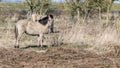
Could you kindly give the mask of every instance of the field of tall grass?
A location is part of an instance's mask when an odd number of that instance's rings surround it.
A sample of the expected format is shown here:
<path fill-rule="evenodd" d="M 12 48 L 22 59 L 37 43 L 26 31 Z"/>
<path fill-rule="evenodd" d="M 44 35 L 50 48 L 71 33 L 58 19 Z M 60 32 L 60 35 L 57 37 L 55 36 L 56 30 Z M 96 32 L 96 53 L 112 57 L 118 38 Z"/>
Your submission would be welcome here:
<path fill-rule="evenodd" d="M 119 51 L 120 43 L 120 22 L 120 17 L 116 17 L 115 19 L 111 20 L 112 19 L 107 20 L 103 18 L 102 19 L 102 14 L 99 14 L 99 16 L 92 18 L 87 18 L 81 17 L 79 21 L 76 21 L 76 19 L 73 19 L 69 16 L 62 15 L 62 17 L 58 18 L 59 17 L 55 17 L 55 31 L 58 31 L 58 33 L 54 33 L 49 35 L 45 35 L 46 37 L 45 41 L 48 41 L 43 44 L 49 43 L 51 45 L 58 45 L 71 48 L 79 49 L 79 48 L 93 51 L 99 54 L 107 53 L 113 51 L 113 52 L 117 52 Z M 25 9 L 26 9 L 23 4 L 15 3 L 0 3 L 0 14 L 1 12 L 0 21 L 0 40 L 0 46 L 5 47 L 14 47 L 14 40 L 15 42 L 14 33 L 14 24 L 17 22 L 12 20 L 14 14 L 15 13 L 19 12 L 16 10 Z M 37 37 L 31 36 L 24 34 L 23 38 L 22 36 L 21 44 L 20 42 L 21 47 L 25 47 L 31 45 L 36 45 L 37 41 Z M 115 7 L 118 5 L 113 5 L 112 10 L 119 10 L 119 8 Z M 14 8 L 16 9 L 11 9 Z M 21 10 L 20 12 L 22 12 Z M 8 9 L 5 9 L 6 8 Z M 8 13 L 5 13 L 6 12 Z"/>

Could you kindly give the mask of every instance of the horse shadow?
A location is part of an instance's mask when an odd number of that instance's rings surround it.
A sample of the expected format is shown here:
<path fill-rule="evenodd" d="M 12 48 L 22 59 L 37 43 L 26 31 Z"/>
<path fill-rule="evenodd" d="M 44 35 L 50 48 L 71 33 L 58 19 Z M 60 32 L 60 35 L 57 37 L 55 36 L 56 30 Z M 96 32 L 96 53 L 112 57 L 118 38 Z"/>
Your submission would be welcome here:
<path fill-rule="evenodd" d="M 34 49 L 38 48 L 47 49 L 49 47 L 47 45 L 43 45 L 43 47 L 36 45 L 29 45 L 25 47 L 20 48 L 23 49 L 30 49 L 30 48 Z"/>
<path fill-rule="evenodd" d="M 60 33 L 60 31 L 55 31 L 52 33 Z"/>

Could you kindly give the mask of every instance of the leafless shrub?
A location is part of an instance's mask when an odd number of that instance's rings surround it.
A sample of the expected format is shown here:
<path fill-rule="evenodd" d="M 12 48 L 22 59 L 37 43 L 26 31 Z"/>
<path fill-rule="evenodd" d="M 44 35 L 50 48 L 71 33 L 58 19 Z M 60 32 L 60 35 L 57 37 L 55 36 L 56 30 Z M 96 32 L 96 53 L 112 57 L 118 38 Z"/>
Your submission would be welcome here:
<path fill-rule="evenodd" d="M 61 20 L 60 19 L 55 22 L 57 22 L 64 21 L 58 25 L 60 26 L 57 25 L 59 24 L 56 24 L 58 28 L 56 29 L 60 30 L 60 33 L 58 37 L 62 37 L 60 38 L 64 44 L 71 44 L 69 43 L 76 45 L 82 45 L 93 46 L 89 49 L 96 52 L 100 54 L 102 53 L 106 53 L 111 51 L 114 50 L 114 46 L 118 45 L 120 44 L 119 40 L 120 42 L 119 36 L 120 38 L 119 30 L 119 26 L 120 24 L 117 22 L 120 20 L 109 20 L 108 26 L 104 25 L 106 24 L 106 20 L 104 19 L 90 19 L 90 18 L 84 21 L 82 18 L 78 21 L 80 22 L 75 22 L 70 20 L 69 18 L 67 19 L 63 18 L 65 19 Z"/>
<path fill-rule="evenodd" d="M 106 27 L 108 28 L 104 29 L 106 30 L 100 33 L 99 34 L 96 38 L 94 47 L 93 48 L 93 49 L 98 51 L 99 53 L 110 52 L 112 50 L 114 50 L 114 46 L 117 45 L 119 45 L 120 44 L 119 39 L 120 41 L 119 36 L 117 32 L 114 28 Z"/>

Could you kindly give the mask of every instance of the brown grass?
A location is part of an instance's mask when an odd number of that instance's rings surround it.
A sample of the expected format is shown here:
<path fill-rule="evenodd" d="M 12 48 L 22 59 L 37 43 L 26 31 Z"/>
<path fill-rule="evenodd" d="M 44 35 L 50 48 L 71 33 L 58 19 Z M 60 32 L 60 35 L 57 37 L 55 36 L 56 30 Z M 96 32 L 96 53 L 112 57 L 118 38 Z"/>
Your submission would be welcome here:
<path fill-rule="evenodd" d="M 79 22 L 75 22 L 69 19 L 64 19 L 64 24 L 61 23 L 59 26 L 61 27 L 58 27 L 62 30 L 59 30 L 63 33 L 60 34 L 60 38 L 61 38 L 63 43 L 70 44 L 74 44 L 75 47 L 75 45 L 84 46 L 82 45 L 90 47 L 90 50 L 94 51 L 99 54 L 106 53 L 110 52 L 110 51 L 114 50 L 114 46 L 119 46 L 120 44 L 119 40 L 120 42 L 119 26 L 120 24 L 118 23 L 119 21 L 119 19 L 111 20 L 107 21 L 104 19 L 95 18 L 93 19 L 89 18 L 85 20 L 85 21 L 84 23 L 84 19 L 81 18 Z M 108 22 L 108 24 L 106 27 L 106 22 Z M 60 21 L 61 21 L 61 19 L 57 20 Z"/>
<path fill-rule="evenodd" d="M 114 50 L 114 46 L 119 46 L 120 42 L 118 41 L 120 41 L 119 36 L 120 38 L 119 29 L 119 25 L 120 27 L 119 20 L 119 19 L 111 20 L 107 21 L 110 23 L 106 26 L 105 23 L 106 25 L 106 21 L 105 19 L 95 18 L 94 19 L 90 18 L 86 19 L 80 18 L 79 22 L 75 21 L 75 19 L 71 19 L 70 17 L 64 16 L 64 18 L 56 18 L 55 21 L 55 31 L 59 33 L 55 33 L 51 34 L 45 36 L 45 40 L 44 44 L 53 45 L 57 46 L 56 45 L 68 44 L 72 45 L 69 47 L 73 48 L 80 47 L 84 47 L 90 50 L 92 50 L 96 52 L 97 53 L 106 53 L 111 51 Z M 15 22 L 10 20 L 13 17 L 8 17 L 2 20 L 4 20 L 4 21 L 0 23 L 4 25 L 1 28 L 1 37 L 0 41 L 3 41 L 0 44 L 3 45 L 8 45 L 13 47 L 14 43 L 14 26 Z M 31 45 L 36 45 L 37 41 L 36 37 L 25 35 L 22 38 L 21 42 L 21 46 L 26 47 L 24 46 Z M 7 43 L 6 41 L 7 39 Z"/>
<path fill-rule="evenodd" d="M 89 19 L 80 18 L 79 22 L 75 21 L 75 19 L 71 19 L 70 17 L 66 16 L 63 17 L 65 18 L 56 18 L 55 21 L 55 32 L 57 33 L 47 34 L 45 36 L 45 40 L 44 45 L 54 45 L 54 47 L 51 47 L 44 50 L 43 51 L 39 48 L 35 47 L 37 44 L 37 37 L 35 36 L 31 36 L 24 34 L 22 38 L 21 37 L 20 45 L 21 49 L 13 49 L 15 40 L 14 35 L 14 25 L 16 22 L 11 20 L 12 17 L 10 16 L 11 17 L 6 17 L 0 21 L 0 46 L 1 47 L 0 52 L 0 66 L 9 68 L 25 66 L 23 67 L 28 68 L 32 67 L 36 68 L 39 68 L 40 65 L 43 68 L 48 68 L 46 67 L 53 68 L 67 68 L 74 68 L 74 67 L 78 68 L 82 67 L 81 68 L 87 67 L 85 68 L 94 68 L 92 67 L 101 68 L 109 68 L 120 67 L 119 63 L 120 51 L 120 37 L 119 28 L 120 24 L 119 23 L 119 19 L 112 20 L 106 21 L 106 19 L 94 18 L 87 18 Z M 108 22 L 108 24 L 106 27 L 106 22 Z"/>

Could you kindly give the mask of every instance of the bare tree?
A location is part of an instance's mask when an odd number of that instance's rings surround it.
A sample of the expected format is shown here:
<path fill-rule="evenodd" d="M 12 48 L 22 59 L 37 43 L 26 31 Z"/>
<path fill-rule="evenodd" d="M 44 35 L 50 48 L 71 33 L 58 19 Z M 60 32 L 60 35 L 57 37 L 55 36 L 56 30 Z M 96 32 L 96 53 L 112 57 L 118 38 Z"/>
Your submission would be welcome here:
<path fill-rule="evenodd" d="M 33 12 L 41 14 L 46 12 L 49 7 L 51 0 L 26 0 L 27 5 L 28 5 L 31 12 L 33 13 Z"/>
<path fill-rule="evenodd" d="M 112 5 L 114 0 L 83 0 L 85 1 L 77 0 L 65 0 L 66 4 L 66 6 L 67 6 L 70 11 L 71 9 L 71 12 L 74 16 L 76 13 L 78 20 L 80 16 L 81 15 L 85 15 L 83 14 L 87 15 L 85 14 L 91 14 L 92 16 L 92 13 L 96 13 L 100 11 L 101 12 L 105 12 L 109 11 Z"/>
<path fill-rule="evenodd" d="M 79 21 L 79 19 L 81 8 L 81 4 L 80 0 L 65 0 L 67 5 L 68 8 L 69 6 L 70 11 L 72 11 L 71 15 L 72 13 L 73 17 L 75 12 Z"/>

